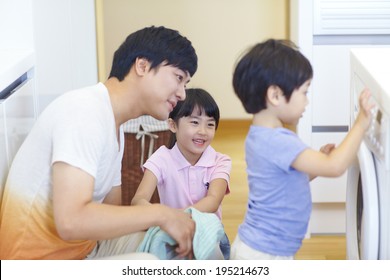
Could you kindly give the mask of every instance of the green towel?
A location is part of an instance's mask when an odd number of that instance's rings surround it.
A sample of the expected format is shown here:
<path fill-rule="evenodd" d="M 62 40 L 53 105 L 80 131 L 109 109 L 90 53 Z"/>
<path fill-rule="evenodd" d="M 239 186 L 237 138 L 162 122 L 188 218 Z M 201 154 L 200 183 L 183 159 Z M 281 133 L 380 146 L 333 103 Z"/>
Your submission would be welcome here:
<path fill-rule="evenodd" d="M 195 234 L 193 240 L 193 250 L 195 259 L 202 260 L 210 259 L 213 255 L 216 248 L 225 233 L 221 222 L 215 214 L 211 213 L 203 213 L 191 207 L 184 211 L 188 213 L 191 213 L 192 217 L 196 224 Z M 177 255 L 175 249 L 177 242 L 164 231 L 159 228 L 161 227 L 152 227 L 147 231 L 143 240 L 137 249 L 137 252 L 147 252 L 153 254 L 159 258 L 164 260 L 171 259 L 176 259 Z"/>

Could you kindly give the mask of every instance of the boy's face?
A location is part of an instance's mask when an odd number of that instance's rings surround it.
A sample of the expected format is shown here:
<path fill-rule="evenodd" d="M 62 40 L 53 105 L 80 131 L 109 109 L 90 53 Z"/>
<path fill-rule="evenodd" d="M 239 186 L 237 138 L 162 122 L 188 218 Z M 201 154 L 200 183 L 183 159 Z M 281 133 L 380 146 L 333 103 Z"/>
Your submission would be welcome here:
<path fill-rule="evenodd" d="M 291 125 L 296 125 L 303 114 L 308 103 L 307 93 L 311 82 L 311 80 L 307 80 L 306 82 L 302 84 L 299 88 L 294 90 L 288 103 L 285 99 L 282 120 L 285 123 Z"/>
<path fill-rule="evenodd" d="M 190 79 L 189 73 L 170 65 L 165 65 L 164 63 L 159 66 L 151 70 L 146 72 L 143 82 L 144 90 L 144 98 L 143 102 L 146 113 L 159 120 L 166 120 L 178 101 L 185 99 L 185 88 Z"/>

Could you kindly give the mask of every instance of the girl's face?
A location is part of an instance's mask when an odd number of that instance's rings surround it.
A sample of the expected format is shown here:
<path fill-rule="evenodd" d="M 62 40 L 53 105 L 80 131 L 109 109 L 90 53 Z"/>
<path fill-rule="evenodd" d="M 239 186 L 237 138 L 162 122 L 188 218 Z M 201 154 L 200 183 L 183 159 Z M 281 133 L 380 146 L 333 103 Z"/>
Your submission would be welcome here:
<path fill-rule="evenodd" d="M 214 137 L 216 128 L 216 122 L 214 118 L 206 115 L 204 111 L 200 111 L 196 106 L 195 108 L 190 116 L 180 118 L 177 124 L 173 121 L 169 122 L 171 131 L 176 134 L 176 138 L 178 147 L 185 158 L 193 165 L 198 161 L 202 154 L 205 150 L 211 143 Z"/>

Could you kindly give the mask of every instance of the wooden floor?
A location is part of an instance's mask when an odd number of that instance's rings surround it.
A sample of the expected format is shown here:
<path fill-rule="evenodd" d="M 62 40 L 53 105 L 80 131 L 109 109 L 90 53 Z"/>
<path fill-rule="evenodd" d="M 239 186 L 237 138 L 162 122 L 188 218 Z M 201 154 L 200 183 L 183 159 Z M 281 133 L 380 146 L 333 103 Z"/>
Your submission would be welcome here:
<path fill-rule="evenodd" d="M 232 243 L 237 233 L 237 229 L 245 214 L 248 191 L 247 183 L 245 158 L 244 155 L 244 142 L 250 123 L 249 121 L 221 121 L 214 140 L 212 146 L 219 152 L 227 154 L 232 158 L 232 168 L 230 185 L 231 193 L 224 198 L 223 205 L 223 222 L 227 235 Z M 296 259 L 315 260 L 338 260 L 346 258 L 346 245 L 344 236 L 314 236 L 304 240 L 303 245 L 295 257 Z"/>

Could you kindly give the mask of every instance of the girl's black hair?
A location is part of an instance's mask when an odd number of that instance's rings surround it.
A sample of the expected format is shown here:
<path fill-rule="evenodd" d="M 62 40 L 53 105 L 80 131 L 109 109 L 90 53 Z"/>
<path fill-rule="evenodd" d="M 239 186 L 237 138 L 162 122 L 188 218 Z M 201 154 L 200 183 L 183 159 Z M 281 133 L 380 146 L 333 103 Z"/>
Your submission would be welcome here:
<path fill-rule="evenodd" d="M 206 90 L 198 88 L 193 88 L 191 89 L 186 89 L 186 97 L 184 101 L 179 101 L 176 106 L 170 114 L 169 116 L 177 125 L 180 118 L 190 116 L 193 112 L 196 107 L 199 111 L 198 112 L 199 115 L 204 112 L 208 117 L 214 118 L 216 125 L 216 130 L 218 127 L 220 115 L 219 108 L 217 104 L 213 98 Z M 175 145 L 176 141 L 176 134 L 172 132 L 170 139 L 168 147 L 171 149 Z"/>

